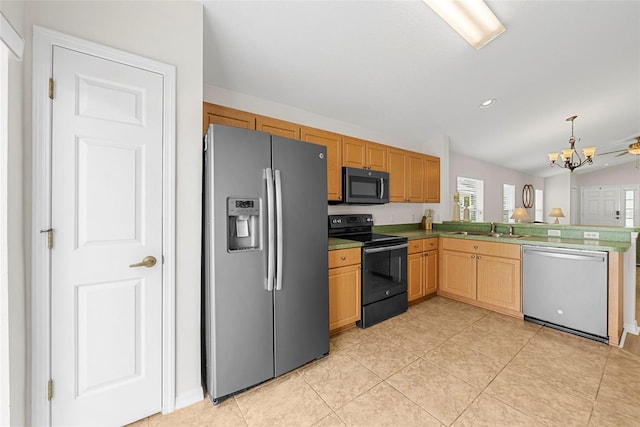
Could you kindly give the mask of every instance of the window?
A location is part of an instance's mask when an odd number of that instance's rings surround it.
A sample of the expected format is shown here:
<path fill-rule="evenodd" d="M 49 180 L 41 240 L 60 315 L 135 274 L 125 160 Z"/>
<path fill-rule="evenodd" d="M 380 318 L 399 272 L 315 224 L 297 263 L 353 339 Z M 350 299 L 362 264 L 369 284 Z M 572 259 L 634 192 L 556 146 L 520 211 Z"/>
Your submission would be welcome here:
<path fill-rule="evenodd" d="M 484 191 L 484 181 L 471 178 L 461 177 L 457 177 L 457 191 L 459 194 L 461 206 L 464 207 L 465 198 L 468 197 L 469 201 L 470 220 L 473 222 L 482 222 L 484 219 L 483 215 Z"/>
<path fill-rule="evenodd" d="M 503 205 L 502 222 L 507 223 L 512 222 L 516 222 L 511 217 L 515 208 L 515 185 L 511 184 L 503 184 Z"/>
<path fill-rule="evenodd" d="M 634 227 L 634 210 L 635 202 L 634 198 L 635 192 L 632 190 L 625 190 L 625 198 L 624 221 L 625 219 L 624 226 L 627 227 Z"/>
<path fill-rule="evenodd" d="M 543 190 L 535 189 L 535 196 L 534 203 L 535 201 L 534 221 L 539 222 L 544 222 L 544 215 Z"/>

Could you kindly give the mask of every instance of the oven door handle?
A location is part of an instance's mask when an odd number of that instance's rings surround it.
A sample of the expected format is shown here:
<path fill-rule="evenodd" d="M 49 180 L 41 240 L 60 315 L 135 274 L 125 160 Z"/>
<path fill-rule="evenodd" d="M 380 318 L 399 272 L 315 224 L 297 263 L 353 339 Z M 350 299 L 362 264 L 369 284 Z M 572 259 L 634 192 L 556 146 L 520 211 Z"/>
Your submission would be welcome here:
<path fill-rule="evenodd" d="M 397 245 L 380 247 L 372 248 L 364 248 L 363 251 L 366 254 L 383 252 L 406 248 L 408 247 L 408 243 L 405 243 Z"/>

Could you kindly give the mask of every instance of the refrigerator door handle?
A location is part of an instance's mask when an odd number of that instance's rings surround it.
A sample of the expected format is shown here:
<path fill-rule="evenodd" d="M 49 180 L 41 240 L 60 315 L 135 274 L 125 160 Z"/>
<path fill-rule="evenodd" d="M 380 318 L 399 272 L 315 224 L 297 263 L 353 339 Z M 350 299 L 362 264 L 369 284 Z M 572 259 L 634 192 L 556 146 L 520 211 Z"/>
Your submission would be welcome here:
<path fill-rule="evenodd" d="M 273 175 L 271 168 L 265 168 L 265 175 L 267 194 L 267 210 L 268 246 L 267 250 L 268 254 L 267 260 L 267 275 L 266 282 L 267 280 L 266 289 L 268 291 L 273 291 L 274 287 L 275 249 L 275 235 L 274 231 L 275 227 L 275 211 L 274 198 Z"/>
<path fill-rule="evenodd" d="M 276 218 L 276 228 L 277 232 L 276 243 L 277 248 L 276 265 L 276 284 L 275 289 L 278 291 L 282 289 L 283 258 L 283 214 L 281 174 L 281 170 L 274 170 L 275 182 Z"/>

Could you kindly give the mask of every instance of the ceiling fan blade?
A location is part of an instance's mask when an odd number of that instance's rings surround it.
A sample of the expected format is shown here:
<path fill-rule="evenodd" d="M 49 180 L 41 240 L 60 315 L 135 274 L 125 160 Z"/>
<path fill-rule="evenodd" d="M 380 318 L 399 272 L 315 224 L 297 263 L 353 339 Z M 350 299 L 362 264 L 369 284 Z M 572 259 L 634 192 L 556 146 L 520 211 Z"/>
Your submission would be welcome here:
<path fill-rule="evenodd" d="M 621 153 L 616 155 L 615 157 L 619 157 L 624 155 L 629 154 L 628 150 L 623 150 L 625 151 Z"/>
<path fill-rule="evenodd" d="M 601 156 L 611 154 L 621 153 L 617 155 L 622 155 L 627 153 L 629 151 L 626 149 L 622 149 L 624 150 L 618 150 L 607 152 L 602 153 L 598 153 L 595 155 Z"/>

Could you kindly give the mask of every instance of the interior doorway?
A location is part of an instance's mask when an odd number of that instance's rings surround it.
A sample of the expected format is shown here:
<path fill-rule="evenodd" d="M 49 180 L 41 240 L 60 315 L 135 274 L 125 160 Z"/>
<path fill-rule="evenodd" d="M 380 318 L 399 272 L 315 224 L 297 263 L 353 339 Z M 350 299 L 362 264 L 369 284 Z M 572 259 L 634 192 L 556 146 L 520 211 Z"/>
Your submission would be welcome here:
<path fill-rule="evenodd" d="M 145 337 L 125 348 L 129 353 L 117 360 L 100 351 L 103 333 L 116 333 L 112 343 L 120 338 L 106 319 L 114 311 L 123 312 L 116 296 L 123 296 L 132 304 L 127 312 L 136 329 L 133 334 L 143 333 L 144 311 L 138 303 L 144 295 L 135 278 L 127 281 L 116 279 L 108 290 L 109 281 L 92 276 L 85 280 L 61 281 L 75 286 L 69 293 L 73 309 L 69 311 L 71 321 L 86 319 L 84 326 L 98 326 L 102 334 L 85 333 L 86 341 L 78 340 L 83 326 L 76 324 L 67 331 L 72 351 L 70 369 L 75 371 L 73 379 L 60 382 L 60 387 L 56 388 L 53 376 L 55 345 L 60 346 L 60 336 L 52 326 L 55 321 L 56 278 L 54 268 L 60 261 L 52 252 L 67 247 L 74 250 L 86 246 L 100 251 L 108 249 L 116 241 L 134 246 L 150 239 L 138 214 L 145 211 L 143 202 L 131 199 L 131 193 L 145 197 L 150 184 L 159 189 L 154 198 L 160 201 L 154 209 L 159 211 L 159 226 L 155 227 L 159 253 L 152 254 L 158 259 L 159 291 L 155 300 L 161 313 L 156 319 L 160 333 L 155 350 L 161 354 L 158 366 L 160 379 L 153 388 L 157 400 L 156 407 L 166 413 L 175 408 L 175 92 L 175 67 L 43 28 L 34 26 L 33 41 L 34 74 L 33 101 L 34 108 L 33 144 L 34 168 L 32 265 L 32 425 L 49 425 L 54 424 L 52 400 L 65 394 L 73 400 L 79 397 L 78 378 L 84 379 L 86 395 L 93 394 L 97 384 L 106 390 L 114 377 L 124 378 L 122 366 L 115 362 L 126 360 L 130 362 L 131 372 L 143 366 L 144 349 L 138 343 L 144 343 Z M 138 135 L 151 116 L 142 110 L 145 102 L 132 102 L 149 92 L 125 81 L 119 82 L 122 73 L 114 69 L 155 74 L 161 81 L 157 96 L 147 102 L 156 104 L 156 131 L 151 139 L 158 148 L 154 162 L 161 172 L 146 186 L 141 187 L 144 157 L 143 149 L 138 147 L 145 139 Z M 54 147 L 56 109 L 63 105 L 52 105 L 57 101 L 68 104 L 71 119 L 112 120 L 112 126 L 99 131 L 97 122 L 79 132 L 73 131 Z M 97 74 L 107 72 L 107 64 L 113 72 L 98 76 L 72 72 L 82 60 L 77 56 L 65 62 L 71 67 L 67 84 L 56 97 L 55 52 L 81 56 L 101 62 L 92 68 Z M 134 126 L 128 132 L 137 135 L 131 148 L 107 131 L 118 124 Z M 64 214 L 55 215 L 55 203 L 85 195 L 83 204 L 73 200 L 66 205 L 72 208 L 71 223 L 55 229 L 66 220 Z M 72 172 L 62 186 L 72 191 L 55 192 L 55 168 L 63 173 L 66 164 Z M 77 358 L 79 350 L 85 351 L 94 369 L 83 369 Z M 110 212 L 129 225 L 125 228 L 109 227 L 113 221 Z M 129 209 L 113 211 L 110 205 L 118 201 L 128 203 Z M 131 114 L 119 115 L 112 102 L 119 102 Z M 103 308 L 107 302 L 106 312 L 101 315 L 90 307 L 96 302 Z M 120 191 L 116 195 L 104 181 L 108 176 Z M 128 272 L 131 263 L 139 261 L 138 257 L 120 262 Z M 95 401 L 101 409 L 114 410 L 107 401 Z M 68 155 L 59 156 L 59 146 L 69 145 Z M 90 97 L 75 96 L 74 90 L 84 90 Z M 86 267 L 85 260 L 81 258 L 72 264 Z M 126 185 L 126 179 L 134 182 L 135 192 Z M 101 422 L 119 424 L 127 423 L 110 419 Z M 86 292 L 113 290 L 105 300 L 103 292 Z M 92 166 L 98 163 L 106 167 L 100 171 Z M 138 268 L 139 283 L 146 280 Z M 128 324 L 120 328 L 132 334 Z M 80 307 L 77 302 L 91 302 Z M 48 89 L 53 79 L 53 92 Z"/>

